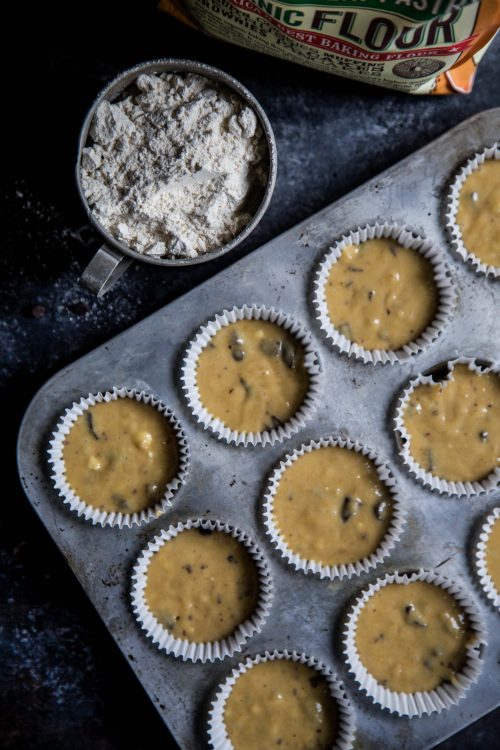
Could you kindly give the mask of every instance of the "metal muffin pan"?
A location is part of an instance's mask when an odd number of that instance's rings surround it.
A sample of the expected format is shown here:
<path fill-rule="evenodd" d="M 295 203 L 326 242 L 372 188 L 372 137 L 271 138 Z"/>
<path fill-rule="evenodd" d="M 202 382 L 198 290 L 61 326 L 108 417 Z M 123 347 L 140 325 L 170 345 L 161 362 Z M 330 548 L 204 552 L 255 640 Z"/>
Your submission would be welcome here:
<path fill-rule="evenodd" d="M 23 418 L 18 445 L 19 472 L 27 496 L 79 580 L 182 750 L 200 750 L 207 747 L 206 724 L 207 708 L 217 688 L 241 657 L 266 650 L 285 649 L 302 651 L 330 665 L 343 682 L 356 712 L 358 749 L 413 750 L 429 748 L 500 704 L 500 620 L 478 587 L 473 570 L 473 535 L 487 512 L 499 501 L 500 491 L 462 499 L 442 497 L 414 482 L 398 457 L 392 426 L 396 397 L 412 375 L 460 354 L 500 361 L 500 284 L 477 274 L 449 250 L 442 214 L 446 186 L 457 167 L 470 155 L 497 139 L 500 132 L 500 108 L 480 113 L 369 182 L 59 372 L 36 395 Z M 340 637 L 347 606 L 362 588 L 386 572 L 421 568 L 435 569 L 466 587 L 483 614 L 489 637 L 482 674 L 461 703 L 445 713 L 411 719 L 395 717 L 375 706 L 356 686 L 342 656 Z M 226 521 L 249 533 L 266 555 L 274 582 L 274 605 L 261 633 L 251 638 L 240 655 L 212 664 L 186 663 L 160 652 L 142 633 L 132 613 L 130 598 L 132 566 L 143 548 L 159 530 L 186 518 L 199 516 Z M 431 238 L 439 247 L 452 272 L 458 302 L 450 324 L 435 343 L 403 365 L 371 367 L 334 352 L 318 328 L 312 304 L 312 278 L 318 262 L 333 240 L 357 225 L 378 220 L 399 222 Z M 265 535 L 262 517 L 262 497 L 267 477 L 282 456 L 304 442 L 333 434 L 347 436 L 375 449 L 382 460 L 388 461 L 397 480 L 407 518 L 405 530 L 390 556 L 377 568 L 350 580 L 329 581 L 295 572 L 279 555 Z M 248 303 L 280 308 L 310 330 L 321 361 L 320 401 L 306 427 L 285 442 L 262 448 L 228 446 L 194 423 L 181 389 L 179 365 L 188 342 L 202 324 L 220 310 Z M 152 391 L 175 412 L 185 430 L 192 459 L 187 483 L 175 496 L 172 509 L 146 526 L 122 529 L 94 527 L 64 507 L 50 480 L 47 459 L 48 439 L 64 409 L 83 395 L 119 385 Z"/>

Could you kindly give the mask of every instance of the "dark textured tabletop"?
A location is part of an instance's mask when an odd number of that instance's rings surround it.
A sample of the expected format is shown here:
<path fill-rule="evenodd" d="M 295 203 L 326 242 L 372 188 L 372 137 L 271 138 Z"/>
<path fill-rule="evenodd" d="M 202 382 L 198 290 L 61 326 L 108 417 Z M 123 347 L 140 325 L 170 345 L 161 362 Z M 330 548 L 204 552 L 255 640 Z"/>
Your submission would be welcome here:
<path fill-rule="evenodd" d="M 3 216 L 2 226 L 0 352 L 2 407 L 4 480 L 0 520 L 0 747 L 6 750 L 147 750 L 175 747 L 156 712 L 22 493 L 16 474 L 15 439 L 22 413 L 38 387 L 61 367 L 198 284 L 269 239 L 339 197 L 476 112 L 500 104 L 500 38 L 495 41 L 480 66 L 474 92 L 468 96 L 412 98 L 344 80 L 257 55 L 202 36 L 156 10 L 154 2 L 91 2 L 78 4 L 39 4 L 37 10 L 19 3 L 18 18 L 11 31 L 20 51 L 4 70 L 2 120 L 9 129 L 2 144 Z M 275 131 L 279 157 L 278 183 L 269 210 L 256 231 L 228 257 L 184 270 L 168 270 L 136 263 L 112 291 L 99 301 L 80 287 L 77 280 L 99 242 L 79 203 L 73 179 L 77 135 L 84 113 L 102 85 L 122 69 L 143 60 L 166 56 L 196 59 L 218 66 L 242 81 L 263 104 Z M 494 712 L 439 746 L 443 750 L 460 748 L 488 750 L 499 747 L 500 713 Z"/>

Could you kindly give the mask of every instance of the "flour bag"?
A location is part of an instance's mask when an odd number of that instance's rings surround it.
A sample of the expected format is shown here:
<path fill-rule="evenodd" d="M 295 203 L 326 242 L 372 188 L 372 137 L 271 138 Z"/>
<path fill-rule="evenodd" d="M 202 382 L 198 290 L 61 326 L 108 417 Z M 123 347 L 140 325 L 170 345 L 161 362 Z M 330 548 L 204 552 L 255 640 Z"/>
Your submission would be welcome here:
<path fill-rule="evenodd" d="M 190 25 L 202 30 L 211 36 L 319 70 L 412 94 L 429 94 L 468 93 L 472 88 L 477 65 L 500 26 L 500 0 L 181 0 L 160 0 L 159 7 Z M 500 86 L 498 78 L 494 84 Z"/>

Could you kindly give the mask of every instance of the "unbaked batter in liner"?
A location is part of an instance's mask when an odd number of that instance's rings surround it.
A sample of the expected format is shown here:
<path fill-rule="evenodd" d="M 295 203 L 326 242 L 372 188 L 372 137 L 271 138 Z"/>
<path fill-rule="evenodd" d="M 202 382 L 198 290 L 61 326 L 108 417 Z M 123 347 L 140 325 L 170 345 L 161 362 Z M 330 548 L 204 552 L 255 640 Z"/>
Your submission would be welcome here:
<path fill-rule="evenodd" d="M 336 329 L 348 339 L 368 350 L 396 350 L 418 338 L 434 319 L 438 307 L 439 297 L 432 264 L 416 250 L 404 247 L 394 240 L 382 238 L 368 240 L 362 243 L 345 247 L 337 261 L 332 265 L 325 288 L 325 294 L 329 317 Z"/>
<path fill-rule="evenodd" d="M 337 704 L 331 693 L 327 680 L 314 668 L 285 659 L 275 660 L 255 665 L 239 676 L 227 700 L 224 715 L 224 724 L 234 750 L 270 750 L 274 748 L 281 750 L 330 750 L 336 741 L 339 723 L 339 714 Z"/>
<path fill-rule="evenodd" d="M 145 593 L 147 606 L 156 618 L 174 637 L 198 643 L 207 643 L 221 640 L 233 633 L 239 625 L 248 620 L 256 608 L 259 592 L 258 570 L 255 562 L 245 547 L 230 535 L 223 532 L 201 529 L 184 530 L 168 541 L 153 555 L 148 566 Z"/>
<path fill-rule="evenodd" d="M 487 159 L 465 179 L 460 191 L 456 221 L 460 229 L 465 248 L 479 258 L 483 263 L 500 268 L 500 159 Z"/>
<path fill-rule="evenodd" d="M 77 418 L 64 440 L 63 457 L 66 479 L 73 492 L 85 503 L 106 512 L 134 513 L 155 505 L 161 500 L 168 484 L 175 476 L 179 467 L 178 443 L 174 430 L 168 419 L 153 406 L 130 398 L 126 397 L 92 405 Z"/>
<path fill-rule="evenodd" d="M 493 582 L 496 591 L 500 594 L 500 518 L 497 518 L 491 529 L 487 540 L 485 554 L 486 569 Z"/>
<path fill-rule="evenodd" d="M 391 522 L 393 503 L 391 494 L 379 477 L 376 467 L 372 460 L 353 450 L 336 446 L 327 446 L 303 454 L 287 467 L 282 475 L 273 500 L 273 520 L 280 534 L 291 550 L 306 560 L 313 560 L 324 565 L 338 565 L 356 562 L 370 555 L 380 544 Z"/>
<path fill-rule="evenodd" d="M 309 384 L 308 374 L 304 364 L 304 348 L 297 339 L 278 325 L 267 321 L 251 319 L 239 321 L 223 327 L 211 339 L 198 358 L 196 373 L 196 380 L 202 404 L 212 416 L 218 418 L 231 430 L 243 432 L 260 432 L 274 428 L 287 422 L 297 411 L 303 403 Z"/>
<path fill-rule="evenodd" d="M 451 379 L 427 385 L 418 385 L 410 396 L 404 412 L 404 424 L 409 435 L 409 451 L 416 463 L 426 471 L 433 475 L 449 481 L 478 481 L 484 478 L 500 465 L 500 378 L 498 374 L 473 371 L 465 364 L 454 365 Z"/>
<path fill-rule="evenodd" d="M 417 581 L 406 584 L 388 584 L 369 598 L 359 614 L 355 639 L 359 658 L 369 673 L 377 682 L 395 692 L 411 693 L 433 690 L 445 682 L 452 682 L 466 661 L 466 646 L 474 640 L 467 615 L 453 597 L 442 588 L 428 582 Z"/>

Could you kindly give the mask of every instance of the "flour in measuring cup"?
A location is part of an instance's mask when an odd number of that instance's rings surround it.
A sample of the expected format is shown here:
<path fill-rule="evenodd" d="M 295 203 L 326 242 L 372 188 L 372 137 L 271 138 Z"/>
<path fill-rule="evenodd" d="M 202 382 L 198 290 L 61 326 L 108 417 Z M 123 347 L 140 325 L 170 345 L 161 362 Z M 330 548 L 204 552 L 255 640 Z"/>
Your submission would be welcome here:
<path fill-rule="evenodd" d="M 193 258 L 216 249 L 236 236 L 251 220 L 263 197 L 268 177 L 268 149 L 263 130 L 253 109 L 229 89 L 211 79 L 193 74 L 164 73 L 139 76 L 123 98 L 115 103 L 104 101 L 97 108 L 89 130 L 89 145 L 83 149 L 81 160 L 81 178 L 84 194 L 95 217 L 117 240 L 143 254 L 176 258 Z"/>

